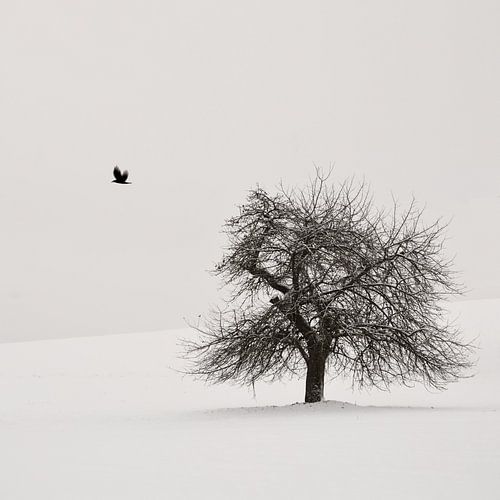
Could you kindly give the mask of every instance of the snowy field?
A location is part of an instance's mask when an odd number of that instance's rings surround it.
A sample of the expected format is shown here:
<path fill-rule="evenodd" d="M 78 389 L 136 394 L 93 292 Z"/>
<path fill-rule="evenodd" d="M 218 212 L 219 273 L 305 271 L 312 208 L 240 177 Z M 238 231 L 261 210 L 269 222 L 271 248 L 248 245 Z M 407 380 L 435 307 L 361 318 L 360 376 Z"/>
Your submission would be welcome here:
<path fill-rule="evenodd" d="M 178 373 L 184 362 L 177 358 L 179 338 L 191 334 L 187 331 L 176 331 L 0 344 L 0 500 L 38 499 L 217 499 L 500 499 L 500 343 L 499 300 L 454 303 L 451 307 L 468 338 L 477 337 L 481 347 L 475 376 L 452 385 L 445 393 L 428 392 L 423 388 L 395 388 L 390 392 L 352 392 L 347 381 L 330 381 L 325 394 L 330 401 L 315 405 L 292 404 L 303 399 L 303 381 L 257 385 L 255 391 L 231 386 L 206 386 Z"/>

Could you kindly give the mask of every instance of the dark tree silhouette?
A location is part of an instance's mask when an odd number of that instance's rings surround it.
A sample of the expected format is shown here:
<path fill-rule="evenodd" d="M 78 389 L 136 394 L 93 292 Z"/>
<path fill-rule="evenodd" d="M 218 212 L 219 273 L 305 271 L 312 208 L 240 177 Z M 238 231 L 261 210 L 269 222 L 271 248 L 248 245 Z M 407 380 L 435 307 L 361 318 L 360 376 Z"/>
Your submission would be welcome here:
<path fill-rule="evenodd" d="M 274 196 L 259 187 L 251 191 L 245 204 L 239 208 L 239 214 L 227 220 L 224 228 L 229 240 L 227 251 L 215 271 L 232 290 L 225 309 L 215 311 L 202 327 L 198 326 L 199 338 L 187 344 L 187 354 L 193 362 L 188 372 L 214 382 L 235 381 L 249 385 L 260 379 L 277 379 L 285 375 L 306 375 L 305 402 L 317 402 L 323 399 L 325 374 L 335 377 L 342 375 L 352 377 L 353 384 L 384 387 L 393 382 L 408 384 L 418 381 L 438 389 L 462 376 L 469 364 L 468 357 L 471 346 L 460 339 L 459 332 L 446 321 L 440 302 L 449 295 L 460 293 L 451 264 L 442 254 L 444 225 L 439 222 L 427 225 L 413 202 L 409 208 L 400 213 L 396 205 L 389 211 L 375 211 L 367 185 L 347 181 L 335 189 L 327 183 L 328 177 L 318 174 L 306 189 L 298 191 L 281 188 Z"/>

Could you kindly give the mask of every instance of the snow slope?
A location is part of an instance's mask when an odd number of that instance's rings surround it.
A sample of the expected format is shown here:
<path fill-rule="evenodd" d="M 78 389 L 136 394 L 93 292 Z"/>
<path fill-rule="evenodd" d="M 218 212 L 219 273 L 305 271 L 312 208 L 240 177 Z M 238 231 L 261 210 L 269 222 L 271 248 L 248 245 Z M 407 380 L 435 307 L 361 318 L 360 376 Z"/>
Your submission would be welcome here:
<path fill-rule="evenodd" d="M 460 302 L 451 307 L 469 338 L 477 336 L 481 346 L 475 377 L 453 384 L 445 393 L 430 393 L 422 388 L 396 388 L 390 392 L 352 392 L 347 382 L 331 381 L 326 394 L 331 401 L 315 405 L 291 404 L 303 399 L 303 381 L 257 386 L 255 396 L 251 390 L 230 386 L 207 386 L 181 374 L 183 363 L 177 356 L 179 337 L 191 334 L 185 331 L 176 331 L 4 344 L 0 344 L 0 499 L 247 499 L 254 498 L 433 499 L 499 499 L 500 435 L 500 328 L 496 318 L 500 300 Z"/>

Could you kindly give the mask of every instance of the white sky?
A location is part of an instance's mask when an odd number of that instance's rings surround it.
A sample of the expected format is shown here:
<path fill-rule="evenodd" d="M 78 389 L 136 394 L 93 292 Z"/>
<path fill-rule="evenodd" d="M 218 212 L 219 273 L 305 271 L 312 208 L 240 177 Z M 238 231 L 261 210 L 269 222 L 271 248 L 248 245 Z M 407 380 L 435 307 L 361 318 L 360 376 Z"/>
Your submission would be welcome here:
<path fill-rule="evenodd" d="M 184 326 L 183 317 L 194 318 L 217 302 L 217 280 L 206 272 L 221 255 L 220 226 L 257 182 L 270 189 L 282 179 L 289 185 L 301 185 L 313 174 L 313 162 L 324 167 L 335 161 L 336 180 L 354 174 L 365 176 L 382 202 L 392 193 L 404 203 L 413 193 L 432 216 L 453 216 L 449 245 L 473 298 L 500 296 L 499 88 L 500 5 L 496 0 L 352 1 L 127 1 L 21 1 L 0 3 L 0 230 L 0 341 L 163 329 Z M 131 186 L 111 185 L 113 165 L 130 170 Z"/>

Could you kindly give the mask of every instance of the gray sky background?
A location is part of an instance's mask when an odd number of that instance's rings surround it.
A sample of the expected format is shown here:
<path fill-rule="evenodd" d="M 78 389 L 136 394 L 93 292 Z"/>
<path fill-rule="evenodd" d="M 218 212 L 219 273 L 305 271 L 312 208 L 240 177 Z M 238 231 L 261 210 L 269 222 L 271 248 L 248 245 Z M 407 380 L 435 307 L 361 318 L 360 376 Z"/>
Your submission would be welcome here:
<path fill-rule="evenodd" d="M 334 181 L 353 174 L 366 177 L 382 204 L 392 194 L 405 203 L 413 194 L 432 216 L 453 217 L 448 248 L 474 298 L 500 296 L 499 88 L 500 4 L 497 0 L 349 1 L 127 1 L 28 1 L 0 2 L 0 228 L 0 341 L 128 332 L 183 327 L 183 317 L 194 318 L 218 301 L 217 280 L 206 272 L 221 255 L 220 226 L 256 183 L 272 189 L 282 178 L 289 185 L 303 185 L 314 172 L 313 163 L 326 168 L 335 161 Z M 131 186 L 111 185 L 113 165 L 130 170 Z"/>

